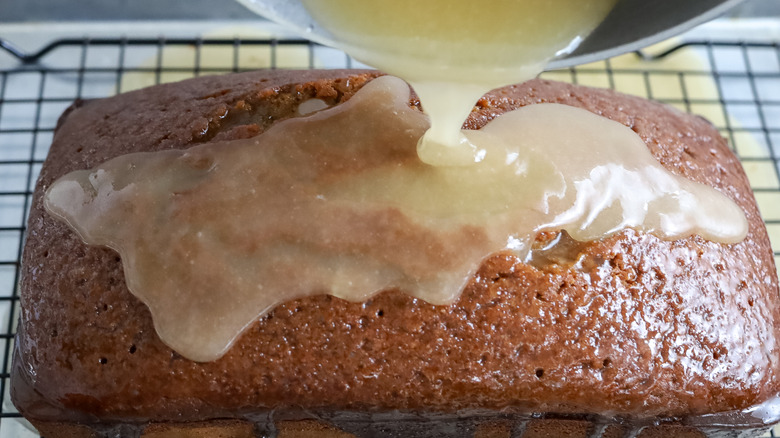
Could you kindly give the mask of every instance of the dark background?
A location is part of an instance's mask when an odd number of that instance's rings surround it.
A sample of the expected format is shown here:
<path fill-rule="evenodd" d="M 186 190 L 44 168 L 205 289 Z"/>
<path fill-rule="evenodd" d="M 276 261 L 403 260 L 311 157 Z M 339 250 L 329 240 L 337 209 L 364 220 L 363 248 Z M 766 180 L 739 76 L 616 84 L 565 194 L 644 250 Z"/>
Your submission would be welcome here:
<path fill-rule="evenodd" d="M 0 0 L 0 22 L 41 21 L 118 20 L 148 20 L 152 19 L 169 20 L 232 19 L 253 19 L 258 17 L 234 0 Z"/>

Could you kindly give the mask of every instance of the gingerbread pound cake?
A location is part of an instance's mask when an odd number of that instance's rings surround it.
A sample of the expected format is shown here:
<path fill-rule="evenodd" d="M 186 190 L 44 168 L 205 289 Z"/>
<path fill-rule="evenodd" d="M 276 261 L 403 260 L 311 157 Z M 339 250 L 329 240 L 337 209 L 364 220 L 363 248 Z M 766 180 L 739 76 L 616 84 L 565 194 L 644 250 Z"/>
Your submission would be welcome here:
<path fill-rule="evenodd" d="M 771 247 L 745 174 L 717 130 L 706 121 L 653 102 L 608 91 L 538 80 L 496 90 L 479 100 L 464 127 L 476 130 L 501 114 L 526 105 L 547 102 L 576 106 L 626 125 L 640 135 L 659 162 L 673 173 L 717 189 L 743 209 L 750 226 L 745 241 L 727 245 L 692 237 L 671 241 L 628 229 L 596 242 L 576 242 L 561 231 L 541 233 L 525 261 L 506 253 L 487 257 L 454 305 L 438 306 L 390 289 L 358 304 L 323 294 L 285 302 L 251 325 L 221 358 L 207 362 L 190 361 L 169 348 L 157 337 L 148 308 L 127 290 L 120 256 L 113 250 L 84 244 L 67 225 L 51 216 L 43 207 L 43 194 L 57 178 L 128 153 L 167 150 L 258 136 L 275 124 L 302 115 L 301 105 L 315 98 L 330 107 L 345 102 L 378 73 L 362 71 L 261 71 L 224 76 L 204 77 L 144 89 L 105 99 L 77 102 L 62 116 L 36 188 L 23 259 L 22 304 L 12 372 L 12 397 L 20 412 L 48 437 L 137 436 L 149 437 L 184 436 L 422 436 L 561 437 L 752 436 L 778 421 L 780 298 Z"/>

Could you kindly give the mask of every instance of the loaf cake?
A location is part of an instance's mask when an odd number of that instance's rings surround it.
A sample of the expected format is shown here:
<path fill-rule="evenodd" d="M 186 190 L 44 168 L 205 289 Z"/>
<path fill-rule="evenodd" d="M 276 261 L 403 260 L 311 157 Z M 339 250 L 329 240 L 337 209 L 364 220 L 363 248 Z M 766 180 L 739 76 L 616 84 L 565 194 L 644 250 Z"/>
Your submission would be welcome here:
<path fill-rule="evenodd" d="M 670 242 L 628 229 L 596 242 L 577 242 L 558 232 L 540 233 L 531 259 L 524 262 L 504 253 L 487 258 L 455 304 L 439 307 L 391 289 L 360 304 L 324 295 L 284 302 L 252 325 L 220 360 L 198 363 L 182 357 L 158 340 L 148 309 L 126 289 L 120 256 L 110 249 L 85 245 L 69 227 L 46 213 L 41 196 L 57 177 L 131 152 L 181 149 L 207 142 L 257 137 L 276 122 L 300 115 L 299 104 L 316 97 L 332 107 L 347 100 L 378 72 L 333 70 L 327 71 L 266 71 L 198 78 L 144 89 L 105 99 L 75 102 L 61 118 L 34 194 L 23 261 L 22 306 L 13 359 L 11 396 L 18 409 L 47 437 L 137 436 L 149 437 L 184 436 L 506 436 L 607 437 L 704 436 L 713 431 L 757 433 L 779 418 L 770 409 L 780 390 L 780 297 L 771 246 L 745 174 L 719 132 L 705 120 L 653 102 L 609 91 L 541 80 L 495 90 L 479 100 L 464 126 L 476 130 L 504 112 L 534 103 L 551 102 L 579 107 L 626 125 L 640 135 L 654 155 L 669 171 L 720 190 L 744 210 L 750 226 L 744 242 L 726 245 L 691 237 Z M 566 253 L 544 250 L 553 239 L 568 241 Z"/>

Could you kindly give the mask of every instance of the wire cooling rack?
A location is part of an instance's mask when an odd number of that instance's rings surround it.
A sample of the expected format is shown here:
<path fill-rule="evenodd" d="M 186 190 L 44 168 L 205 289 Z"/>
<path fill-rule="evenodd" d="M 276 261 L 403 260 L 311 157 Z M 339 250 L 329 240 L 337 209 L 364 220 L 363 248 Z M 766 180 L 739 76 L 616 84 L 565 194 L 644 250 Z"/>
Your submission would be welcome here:
<path fill-rule="evenodd" d="M 145 86 L 207 74 L 217 74 L 267 68 L 349 68 L 362 66 L 341 52 L 297 39 L 100 39 L 58 39 L 36 52 L 25 52 L 0 38 L 0 88 L 0 360 L 2 364 L 0 375 L 0 438 L 37 436 L 27 428 L 10 402 L 8 393 L 10 362 L 19 304 L 17 288 L 27 213 L 36 179 L 51 142 L 57 118 L 74 99 L 100 98 Z M 746 169 L 773 242 L 776 261 L 780 261 L 780 43 L 766 43 L 693 41 L 669 46 L 570 69 L 545 73 L 543 77 L 587 85 L 607 87 L 661 101 L 708 118 L 730 142 Z M 780 429 L 765 436 L 780 436 Z"/>

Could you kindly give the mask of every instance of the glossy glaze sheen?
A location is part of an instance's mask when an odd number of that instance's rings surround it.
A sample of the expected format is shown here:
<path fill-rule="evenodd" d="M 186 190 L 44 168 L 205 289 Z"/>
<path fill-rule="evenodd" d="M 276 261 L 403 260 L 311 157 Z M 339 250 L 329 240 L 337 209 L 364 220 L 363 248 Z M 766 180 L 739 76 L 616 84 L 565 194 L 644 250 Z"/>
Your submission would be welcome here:
<path fill-rule="evenodd" d="M 93 169 L 72 172 L 54 182 L 43 199 L 46 210 L 72 227 L 86 244 L 109 247 L 120 253 L 127 289 L 149 307 L 156 333 L 163 342 L 185 358 L 205 363 L 220 358 L 247 327 L 281 303 L 324 293 L 352 302 L 364 302 L 382 290 L 395 289 L 434 305 L 452 305 L 486 256 L 507 250 L 524 260 L 538 232 L 566 230 L 577 241 L 600 240 L 629 227 L 670 241 L 695 234 L 720 243 L 742 242 L 748 227 L 743 210 L 715 189 L 672 174 L 657 162 L 638 135 L 624 125 L 571 106 L 547 103 L 526 106 L 502 115 L 479 130 L 462 132 L 481 150 L 482 161 L 465 166 L 439 167 L 424 164 L 417 156 L 417 141 L 427 129 L 426 116 L 409 106 L 410 87 L 400 79 L 388 75 L 370 81 L 347 102 L 314 115 L 287 120 L 250 139 L 208 143 L 186 149 L 121 155 Z"/>
<path fill-rule="evenodd" d="M 740 244 L 722 245 L 693 238 L 669 242 L 631 231 L 584 246 L 576 264 L 549 265 L 540 270 L 501 253 L 486 261 L 459 301 L 451 306 L 434 306 L 390 290 L 361 305 L 321 295 L 284 304 L 253 326 L 220 361 L 202 364 L 185 360 L 164 346 L 155 336 L 147 310 L 125 290 L 119 258 L 110 250 L 86 247 L 65 226 L 43 213 L 40 194 L 56 177 L 127 152 L 183 147 L 212 139 L 239 138 L 258 134 L 275 120 L 295 115 L 298 102 L 314 96 L 333 104 L 350 96 L 371 74 L 332 72 L 262 72 L 198 79 L 77 105 L 63 120 L 42 173 L 29 224 L 22 291 L 23 304 L 13 390 L 14 401 L 24 414 L 39 419 L 141 420 L 182 421 L 235 416 L 265 407 L 301 406 L 306 408 L 449 411 L 472 408 L 523 411 L 682 416 L 747 408 L 778 393 L 778 292 L 771 249 L 743 171 L 711 124 L 657 104 L 611 92 L 540 81 L 495 91 L 480 101 L 465 125 L 474 129 L 506 110 L 534 102 L 558 102 L 581 107 L 624 123 L 640 134 L 656 157 L 673 172 L 718 188 L 744 209 L 751 225 L 747 239 Z M 541 236 L 540 245 L 555 236 Z"/>
<path fill-rule="evenodd" d="M 431 121 L 431 125 L 419 142 L 419 156 L 423 162 L 438 166 L 455 163 L 463 166 L 478 160 L 478 147 L 460 134 L 460 127 L 476 101 L 490 89 L 532 79 L 542 72 L 550 59 L 572 51 L 604 19 L 615 4 L 617 0 L 493 0 L 489 6 L 464 0 L 396 0 L 392 2 L 368 2 L 361 0 L 333 0 L 329 2 L 303 1 L 305 7 L 319 24 L 331 34 L 335 45 L 360 61 L 399 77 L 413 85 Z"/>

